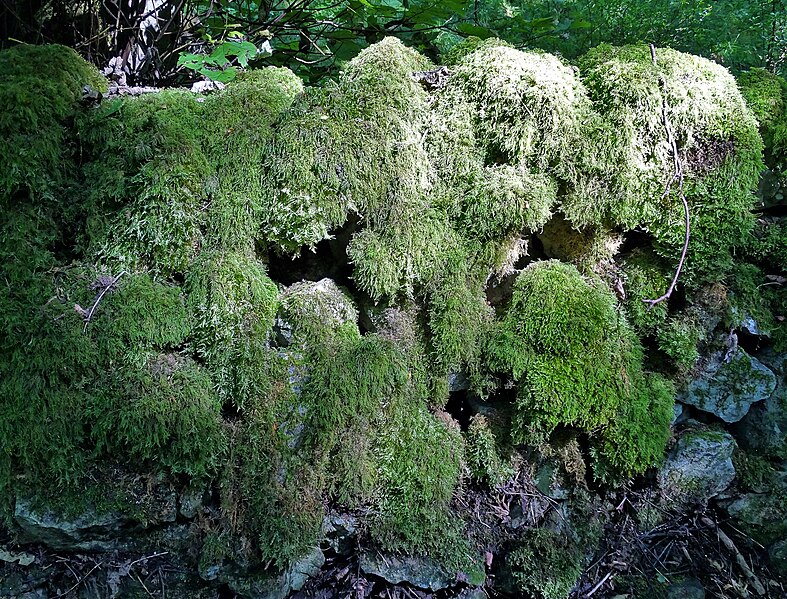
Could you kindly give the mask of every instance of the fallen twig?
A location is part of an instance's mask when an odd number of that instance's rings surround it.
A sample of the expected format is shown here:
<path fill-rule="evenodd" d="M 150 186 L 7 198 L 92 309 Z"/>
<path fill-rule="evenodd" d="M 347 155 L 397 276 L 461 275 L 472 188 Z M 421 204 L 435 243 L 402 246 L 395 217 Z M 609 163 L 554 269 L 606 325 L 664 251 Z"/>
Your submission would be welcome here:
<path fill-rule="evenodd" d="M 661 199 L 668 197 L 674 182 L 678 181 L 678 192 L 684 208 L 685 220 L 685 233 L 684 244 L 680 260 L 673 278 L 667 291 L 661 296 L 655 299 L 643 299 L 644 303 L 648 304 L 648 310 L 652 309 L 657 304 L 670 298 L 674 290 L 686 259 L 690 237 L 690 216 L 689 207 L 683 189 L 684 176 L 682 163 L 673 131 L 668 115 L 667 92 L 666 79 L 660 75 L 660 82 L 662 86 L 662 120 L 667 136 L 667 140 L 673 156 L 673 175 L 667 184 Z M 657 65 L 655 46 L 651 43 L 650 47 L 653 64 Z"/>
<path fill-rule="evenodd" d="M 107 285 L 102 289 L 91 307 L 87 312 L 85 316 L 85 323 L 83 333 L 86 333 L 88 324 L 89 324 L 96 309 L 102 298 L 103 298 L 107 291 L 114 287 L 118 281 L 127 271 L 121 271 L 112 281 L 109 285 Z"/>
<path fill-rule="evenodd" d="M 62 593 L 61 593 L 56 596 L 58 599 L 67 595 L 73 591 L 77 588 L 98 568 L 104 563 L 102 559 L 102 561 L 95 564 L 94 567 L 89 570 L 87 574 L 77 580 L 77 582 L 71 587 Z"/>
<path fill-rule="evenodd" d="M 588 598 L 592 597 L 613 575 L 612 571 L 610 571 L 591 589 L 585 597 Z"/>

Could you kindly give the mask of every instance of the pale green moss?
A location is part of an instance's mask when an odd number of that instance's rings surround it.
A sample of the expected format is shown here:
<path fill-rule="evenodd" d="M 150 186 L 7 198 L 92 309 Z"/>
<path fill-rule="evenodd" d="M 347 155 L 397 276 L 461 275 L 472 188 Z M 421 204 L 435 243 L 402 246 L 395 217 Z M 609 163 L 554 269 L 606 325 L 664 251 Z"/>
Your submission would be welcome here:
<path fill-rule="evenodd" d="M 269 171 L 266 203 L 263 212 L 263 226 L 266 237 L 283 250 L 295 252 L 302 246 L 313 246 L 346 220 L 349 210 L 358 211 L 373 226 L 397 214 L 397 207 L 403 203 L 405 213 L 412 208 L 424 191 L 428 161 L 420 145 L 419 123 L 424 117 L 426 109 L 426 93 L 412 77 L 411 72 L 428 68 L 428 61 L 393 38 L 389 38 L 363 51 L 349 63 L 337 84 L 320 89 L 311 89 L 285 114 L 269 147 L 266 165 Z"/>
<path fill-rule="evenodd" d="M 487 162 L 522 163 L 532 168 L 544 170 L 568 155 L 581 123 L 582 114 L 589 106 L 584 87 L 573 69 L 554 56 L 511 48 L 494 39 L 481 44 L 454 68 L 448 86 L 456 89 L 473 106 L 477 136 L 483 145 Z"/>
<path fill-rule="evenodd" d="M 698 346 L 703 337 L 703 332 L 698 323 L 688 315 L 679 315 L 669 319 L 656 330 L 656 337 L 659 349 L 665 353 L 674 363 L 680 373 L 688 373 L 695 365 L 700 356 Z"/>
<path fill-rule="evenodd" d="M 378 229 L 365 229 L 353 238 L 348 248 L 348 254 L 355 267 L 355 277 L 359 286 L 377 301 L 384 296 L 395 298 L 401 293 L 412 297 L 416 285 L 422 285 L 434 278 L 441 271 L 447 252 L 461 242 L 442 214 L 433 210 L 415 212 L 412 219 L 398 219 Z"/>
<path fill-rule="evenodd" d="M 208 209 L 206 239 L 208 243 L 230 249 L 244 250 L 260 236 L 261 212 L 267 193 L 264 182 L 268 175 L 264 167 L 264 159 L 266 144 L 272 135 L 271 124 L 280 113 L 289 108 L 295 98 L 303 92 L 303 83 L 288 68 L 270 68 L 242 73 L 222 92 L 210 95 L 205 100 L 206 132 L 204 142 L 209 148 L 209 156 L 216 172 L 216 192 Z"/>
<path fill-rule="evenodd" d="M 481 240 L 496 239 L 512 234 L 519 234 L 540 229 L 552 216 L 551 208 L 557 201 L 557 189 L 554 181 L 547 176 L 530 173 L 526 168 L 507 165 L 498 165 L 483 168 L 478 182 L 463 199 L 457 226 L 464 233 Z"/>
<path fill-rule="evenodd" d="M 656 50 L 657 64 L 653 64 L 649 48 L 644 45 L 618 48 L 602 45 L 586 54 L 579 62 L 582 78 L 596 109 L 603 116 L 602 127 L 615 132 L 614 137 L 597 139 L 592 127 L 585 143 L 593 145 L 596 154 L 609 162 L 607 181 L 593 176 L 582 182 L 596 169 L 586 169 L 581 160 L 575 166 L 577 176 L 576 191 L 563 201 L 563 210 L 576 227 L 608 221 L 626 228 L 642 226 L 652 234 L 658 254 L 677 262 L 684 242 L 683 208 L 674 185 L 670 197 L 662 198 L 666 183 L 673 175 L 674 167 L 663 124 L 662 99 L 669 105 L 669 116 L 683 164 L 685 194 L 690 207 L 692 235 L 687 263 L 683 272 L 684 281 L 714 278 L 730 267 L 730 251 L 739 244 L 754 222 L 749 211 L 753 204 L 753 194 L 762 166 L 762 144 L 755 121 L 729 72 L 721 66 L 701 58 L 662 48 Z M 667 95 L 662 94 L 662 81 L 666 83 Z"/>

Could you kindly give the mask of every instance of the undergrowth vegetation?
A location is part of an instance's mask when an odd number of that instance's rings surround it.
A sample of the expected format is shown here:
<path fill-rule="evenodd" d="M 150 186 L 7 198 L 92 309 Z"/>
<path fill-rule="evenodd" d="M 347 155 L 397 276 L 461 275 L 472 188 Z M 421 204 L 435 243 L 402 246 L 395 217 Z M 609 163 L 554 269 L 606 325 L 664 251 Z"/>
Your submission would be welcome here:
<path fill-rule="evenodd" d="M 755 313 L 765 268 L 784 268 L 784 225 L 757 223 L 752 215 L 763 147 L 756 116 L 776 165 L 784 87 L 756 71 L 742 78 L 743 97 L 729 72 L 705 59 L 657 48 L 655 65 L 647 46 L 598 47 L 571 65 L 553 55 L 516 49 L 496 40 L 467 44 L 453 53 L 448 78 L 433 85 L 419 76 L 436 65 L 395 39 L 385 39 L 351 60 L 337 82 L 307 89 L 287 68 L 243 72 L 226 89 L 204 96 L 181 90 L 109 99 L 92 108 L 81 102 L 83 85 L 105 89 L 97 72 L 64 48 L 20 46 L 0 53 L 0 96 L 12 110 L 0 116 L 0 203 L 6 217 L 0 225 L 0 257 L 5 265 L 0 295 L 0 497 L 38 493 L 56 508 L 75 496 L 60 491 L 88 486 L 93 469 L 130 459 L 129 469 L 213 484 L 221 501 L 210 538 L 253 539 L 243 550 L 259 563 L 286 567 L 318 544 L 326 505 L 363 512 L 363 537 L 388 552 L 430 555 L 455 572 L 472 567 L 478 552 L 451 504 L 463 485 L 501 485 L 515 473 L 499 444 L 542 445 L 565 429 L 587 441 L 592 475 L 604 483 L 619 482 L 659 463 L 669 436 L 675 384 L 695 363 L 704 332 L 695 312 L 663 302 L 649 310 L 643 301 L 660 296 L 669 285 L 683 245 L 683 208 L 675 185 L 665 194 L 674 163 L 665 139 L 663 110 L 668 110 L 684 170 L 683 188 L 690 207 L 691 239 L 679 289 L 690 305 L 709 282 L 727 282 L 731 298 L 718 309 L 729 316 Z M 538 531 L 511 554 L 509 564 L 516 589 L 546 597 L 564 596 L 577 574 L 578 555 L 562 540 Z M 508 431 L 477 415 L 465 433 L 444 409 L 450 375 L 467 377 L 472 393 L 514 409 Z M 351 277 L 337 282 L 312 272 L 287 287 L 277 278 L 289 260 L 328 248 L 349 261 Z M 525 571 L 541 555 L 565 564 L 565 573 Z M 622 242 L 633 230 L 643 241 L 635 252 Z M 785 301 L 776 288 L 767 290 L 769 306 Z M 510 295 L 491 300 L 508 283 Z M 0 504 L 7 518 L 11 499 Z"/>

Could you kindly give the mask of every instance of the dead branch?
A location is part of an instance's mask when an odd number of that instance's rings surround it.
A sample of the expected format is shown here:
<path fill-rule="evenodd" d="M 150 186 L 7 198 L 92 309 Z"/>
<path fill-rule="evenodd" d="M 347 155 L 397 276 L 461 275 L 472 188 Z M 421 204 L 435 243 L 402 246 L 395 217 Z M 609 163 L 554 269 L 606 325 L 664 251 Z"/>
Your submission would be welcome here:
<path fill-rule="evenodd" d="M 644 303 L 648 304 L 648 310 L 652 309 L 657 304 L 669 299 L 674 290 L 686 259 L 690 237 L 690 215 L 688 203 L 683 190 L 684 176 L 683 167 L 674 135 L 672 126 L 668 116 L 667 87 L 665 78 L 662 74 L 659 78 L 662 88 L 662 122 L 664 126 L 673 159 L 673 174 L 666 186 L 661 198 L 663 200 L 669 196 L 674 182 L 678 181 L 678 193 L 684 207 L 685 221 L 685 233 L 684 244 L 680 260 L 670 285 L 665 294 L 655 299 L 643 299 Z M 657 64 L 655 46 L 651 43 L 650 47 L 653 64 Z"/>
<path fill-rule="evenodd" d="M 84 316 L 85 322 L 83 333 L 86 333 L 88 325 L 89 324 L 98 305 L 106 293 L 106 292 L 115 287 L 118 281 L 127 271 L 122 271 L 107 285 L 103 286 L 100 292 L 97 296 L 93 304 Z"/>

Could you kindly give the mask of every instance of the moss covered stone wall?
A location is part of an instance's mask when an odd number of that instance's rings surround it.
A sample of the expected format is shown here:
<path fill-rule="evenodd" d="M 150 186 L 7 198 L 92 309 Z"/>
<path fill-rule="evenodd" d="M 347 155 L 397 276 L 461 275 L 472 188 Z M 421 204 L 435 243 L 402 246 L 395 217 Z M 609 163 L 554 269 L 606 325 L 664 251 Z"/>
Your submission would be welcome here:
<path fill-rule="evenodd" d="M 326 505 L 363 513 L 363 539 L 389 552 L 432 556 L 451 569 L 470 571 L 483 553 L 454 502 L 469 484 L 500 484 L 517 469 L 516 450 L 568 435 L 586 444 L 591 477 L 606 483 L 621 481 L 659 463 L 669 435 L 674 389 L 693 362 L 706 324 L 692 308 L 714 286 L 734 280 L 740 254 L 768 262 L 771 231 L 758 236 L 752 212 L 764 154 L 758 126 L 771 127 L 776 100 L 761 100 L 758 75 L 749 76 L 751 110 L 728 71 L 704 59 L 661 48 L 655 64 L 647 47 L 596 47 L 573 66 L 554 56 L 489 41 L 455 48 L 447 76 L 432 86 L 421 74 L 437 66 L 393 38 L 362 51 L 333 82 L 307 89 L 288 69 L 270 68 L 244 73 L 223 91 L 204 96 L 179 89 L 86 104 L 82 88 L 106 89 L 100 74 L 67 48 L 19 46 L 0 53 L 0 133 L 0 259 L 3 265 L 0 292 L 0 513 L 10 517 L 15 497 L 31 496 L 44 505 L 75 513 L 88 504 L 131 510 L 122 487 L 106 496 L 107 472 L 158 473 L 182 484 L 210 485 L 216 506 L 205 532 L 209 557 L 241 553 L 257 563 L 285 567 L 318 543 Z M 682 163 L 692 234 L 676 300 L 647 310 L 642 301 L 665 293 L 683 248 L 683 208 L 676 189 L 663 193 L 675 167 L 662 121 L 666 109 Z M 511 410 L 509 418 L 477 418 L 466 432 L 443 410 L 459 373 L 474 395 Z M 542 596 L 559 596 L 569 585 L 561 581 Z M 522 549 L 512 560 L 526 563 L 532 554 Z M 729 305 L 722 300 L 710 310 L 724 315 Z"/>

